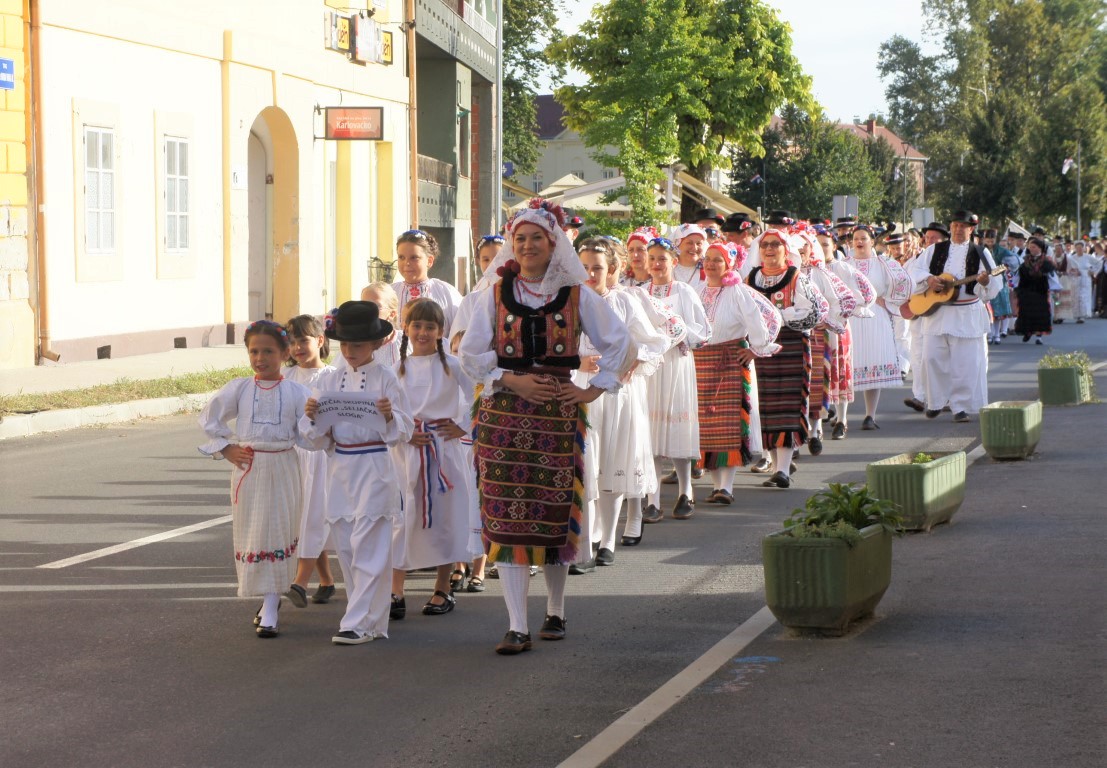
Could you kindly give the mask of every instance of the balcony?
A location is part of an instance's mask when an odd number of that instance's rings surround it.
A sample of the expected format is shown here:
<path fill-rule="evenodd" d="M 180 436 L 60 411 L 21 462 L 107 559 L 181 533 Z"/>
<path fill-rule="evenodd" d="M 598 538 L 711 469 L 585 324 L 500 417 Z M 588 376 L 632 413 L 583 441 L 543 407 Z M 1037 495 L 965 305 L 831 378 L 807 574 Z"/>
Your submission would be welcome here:
<path fill-rule="evenodd" d="M 416 0 L 416 34 L 432 43 L 446 55 L 464 64 L 489 82 L 496 82 L 495 28 L 478 14 L 462 0 L 447 2 L 440 0 Z M 463 14 L 468 14 L 468 23 L 463 18 Z"/>
<path fill-rule="evenodd" d="M 458 179 L 454 165 L 428 156 L 417 155 L 418 192 L 418 220 L 421 226 L 452 228 L 457 215 Z"/>

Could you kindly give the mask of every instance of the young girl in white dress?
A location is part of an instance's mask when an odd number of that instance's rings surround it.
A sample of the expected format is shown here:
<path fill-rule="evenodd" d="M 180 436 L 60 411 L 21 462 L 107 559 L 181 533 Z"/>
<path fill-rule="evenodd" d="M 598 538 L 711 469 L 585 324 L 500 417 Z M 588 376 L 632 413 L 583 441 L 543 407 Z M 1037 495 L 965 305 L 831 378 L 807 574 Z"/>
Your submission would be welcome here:
<path fill-rule="evenodd" d="M 218 391 L 203 409 L 198 421 L 209 440 L 198 449 L 204 454 L 231 462 L 232 530 L 239 597 L 263 597 L 262 605 L 255 615 L 256 636 L 270 639 L 278 635 L 278 612 L 280 596 L 294 577 L 297 563 L 299 520 L 302 505 L 300 467 L 294 447 L 299 439 L 298 421 L 308 398 L 308 389 L 282 376 L 282 365 L 290 353 L 287 331 L 275 322 L 264 320 L 248 325 L 244 338 L 254 376 L 234 379 Z"/>
<path fill-rule="evenodd" d="M 657 482 L 649 436 L 649 421 L 646 403 L 646 380 L 657 367 L 669 346 L 668 336 L 653 326 L 639 301 L 629 291 L 613 285 L 621 263 L 618 252 L 608 238 L 585 239 L 579 246 L 580 259 L 588 276 L 585 284 L 601 296 L 627 328 L 634 348 L 635 364 L 618 391 L 606 393 L 591 404 L 589 415 L 588 446 L 592 456 L 585 466 L 595 472 L 591 478 L 597 494 L 593 541 L 597 543 L 596 564 L 602 566 L 613 565 L 617 524 L 624 499 L 640 499 L 655 490 Z M 585 335 L 581 341 L 582 367 L 572 375 L 578 386 L 587 387 L 597 370 L 595 347 Z M 631 542 L 625 536 L 622 543 L 633 546 L 640 542 L 641 532 Z"/>
<path fill-rule="evenodd" d="M 332 642 L 339 645 L 356 645 L 387 636 L 390 606 L 392 519 L 401 513 L 401 496 L 397 472 L 388 448 L 410 441 L 414 428 L 405 394 L 393 369 L 377 359 L 376 354 L 393 329 L 390 323 L 380 319 L 376 303 L 351 300 L 342 304 L 328 321 L 326 337 L 339 343 L 346 365 L 319 376 L 299 427 L 314 447 L 327 449 L 327 520 L 342 569 L 347 593 L 347 608 Z M 315 423 L 321 393 L 350 393 L 374 404 L 383 423 L 341 420 L 330 426 Z"/>
<path fill-rule="evenodd" d="M 689 519 L 694 513 L 691 468 L 692 462 L 700 456 L 698 406 L 695 365 L 690 350 L 706 342 L 710 335 L 710 328 L 704 308 L 698 294 L 688 284 L 674 280 L 675 252 L 673 244 L 665 238 L 656 238 L 649 243 L 648 251 L 651 279 L 649 294 L 681 319 L 683 326 L 672 325 L 670 338 L 672 345 L 665 354 L 660 370 L 648 379 L 647 388 L 652 447 L 655 455 L 672 459 L 677 477 L 679 495 L 672 516 L 677 519 Z M 660 508 L 660 486 L 652 493 L 643 520 L 648 523 L 659 523 L 664 518 Z"/>
<path fill-rule="evenodd" d="M 319 587 L 311 597 L 313 603 L 327 603 L 335 592 L 334 579 L 330 567 L 327 543 L 330 534 L 325 519 L 326 497 L 326 453 L 322 451 L 310 451 L 297 446 L 296 451 L 300 463 L 303 503 L 300 525 L 299 558 L 296 575 L 286 595 L 296 607 L 306 607 L 307 601 L 306 587 L 315 569 L 319 571 Z M 286 327 L 290 340 L 290 365 L 285 372 L 286 379 L 299 383 L 310 389 L 321 374 L 335 369 L 322 361 L 331 354 L 322 323 L 312 315 L 299 315 L 289 320 Z"/>
<path fill-rule="evenodd" d="M 402 233 L 396 242 L 396 266 L 401 279 L 393 284 L 399 303 L 399 317 L 403 318 L 403 311 L 408 302 L 421 298 L 429 298 L 442 306 L 446 319 L 446 337 L 448 338 L 462 297 L 454 286 L 442 280 L 430 277 L 429 273 L 439 254 L 439 244 L 433 235 L 417 228 Z"/>
<path fill-rule="evenodd" d="M 456 563 L 466 562 L 477 553 L 469 549 L 470 515 L 476 488 L 471 453 L 461 440 L 469 434 L 462 425 L 469 422 L 470 399 L 473 387 L 456 358 L 444 352 L 444 315 L 441 307 L 428 298 L 411 301 L 404 309 L 403 336 L 411 353 L 403 355 L 396 371 L 408 398 L 415 425 L 414 436 L 397 450 L 406 507 L 393 529 L 393 560 L 392 595 L 403 602 L 406 570 L 437 567 L 433 596 L 423 607 L 424 615 L 444 615 L 456 606 L 450 579 Z"/>

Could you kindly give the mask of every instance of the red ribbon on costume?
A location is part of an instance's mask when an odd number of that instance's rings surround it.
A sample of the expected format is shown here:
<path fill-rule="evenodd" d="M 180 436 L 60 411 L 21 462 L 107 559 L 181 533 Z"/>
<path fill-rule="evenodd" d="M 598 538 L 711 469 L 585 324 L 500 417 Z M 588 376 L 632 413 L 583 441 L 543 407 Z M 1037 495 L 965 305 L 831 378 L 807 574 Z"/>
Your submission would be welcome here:
<path fill-rule="evenodd" d="M 432 439 L 428 443 L 418 447 L 420 466 L 419 475 L 423 490 L 420 496 L 422 507 L 422 528 L 429 529 L 433 524 L 433 493 L 432 482 L 437 479 L 438 493 L 444 493 L 448 490 L 452 490 L 453 486 L 445 474 L 439 456 L 437 442 L 437 425 L 427 423 L 416 418 L 415 423 L 416 432 L 424 432 L 431 435 Z"/>
<path fill-rule="evenodd" d="M 254 464 L 252 457 L 249 465 L 243 473 L 235 487 L 233 500 L 234 504 L 238 504 L 239 491 L 243 482 L 248 474 L 251 472 Z M 290 446 L 289 448 L 277 450 L 265 450 L 250 448 L 251 453 L 281 453 L 292 449 Z"/>

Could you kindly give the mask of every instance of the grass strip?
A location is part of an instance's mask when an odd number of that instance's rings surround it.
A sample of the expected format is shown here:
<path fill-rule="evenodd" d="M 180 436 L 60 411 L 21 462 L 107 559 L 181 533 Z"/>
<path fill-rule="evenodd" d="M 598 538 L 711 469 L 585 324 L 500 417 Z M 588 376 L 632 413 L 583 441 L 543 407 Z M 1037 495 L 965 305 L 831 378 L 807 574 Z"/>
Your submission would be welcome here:
<path fill-rule="evenodd" d="M 77 408 L 210 392 L 218 389 L 234 378 L 253 375 L 253 371 L 247 366 L 215 370 L 209 370 L 150 380 L 135 380 L 122 378 L 111 384 L 99 385 L 78 389 L 46 393 L 7 395 L 0 395 L 0 415 L 31 413 L 50 410 Z"/>

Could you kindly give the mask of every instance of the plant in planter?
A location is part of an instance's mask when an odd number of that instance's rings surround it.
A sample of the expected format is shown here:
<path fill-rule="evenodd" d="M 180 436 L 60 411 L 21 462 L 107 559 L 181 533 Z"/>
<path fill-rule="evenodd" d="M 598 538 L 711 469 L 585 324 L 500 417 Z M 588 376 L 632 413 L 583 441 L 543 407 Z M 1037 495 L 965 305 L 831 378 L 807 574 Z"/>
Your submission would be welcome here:
<path fill-rule="evenodd" d="M 871 614 L 891 582 L 891 538 L 899 529 L 899 517 L 894 503 L 875 497 L 865 486 L 831 483 L 828 488 L 812 496 L 784 522 L 784 530 L 764 537 L 762 548 L 767 606 L 783 626 L 801 630 L 816 630 L 831 634 L 842 634 L 852 621 Z"/>
<path fill-rule="evenodd" d="M 979 419 L 983 448 L 992 459 L 1025 459 L 1033 453 L 1040 439 L 1042 424 L 1042 401 L 1001 401 L 989 404 L 980 411 Z"/>
<path fill-rule="evenodd" d="M 1091 361 L 1084 351 L 1076 352 L 1053 352 L 1045 355 L 1039 360 L 1038 371 L 1039 399 L 1046 405 L 1080 404 L 1096 400 L 1095 386 L 1091 370 Z"/>
<path fill-rule="evenodd" d="M 934 525 L 948 521 L 964 501 L 967 460 L 964 451 L 950 452 L 933 452 L 929 454 L 901 454 L 871 463 L 866 468 L 867 484 L 874 494 L 895 503 L 901 512 L 903 529 L 929 531 Z"/>

